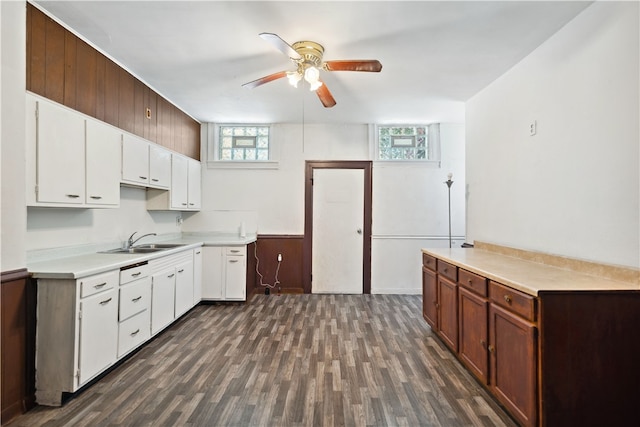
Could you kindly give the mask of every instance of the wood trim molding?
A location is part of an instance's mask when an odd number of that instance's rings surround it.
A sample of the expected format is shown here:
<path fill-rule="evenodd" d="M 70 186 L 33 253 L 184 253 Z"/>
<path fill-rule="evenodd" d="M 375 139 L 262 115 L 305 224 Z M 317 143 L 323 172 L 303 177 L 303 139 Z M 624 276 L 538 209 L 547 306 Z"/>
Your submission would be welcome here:
<path fill-rule="evenodd" d="M 306 161 L 305 174 L 305 229 L 303 247 L 303 284 L 305 293 L 311 293 L 312 255 L 313 205 L 313 169 L 364 169 L 364 218 L 363 231 L 364 235 L 363 250 L 363 294 L 371 294 L 371 255 L 372 215 L 372 161 Z"/>

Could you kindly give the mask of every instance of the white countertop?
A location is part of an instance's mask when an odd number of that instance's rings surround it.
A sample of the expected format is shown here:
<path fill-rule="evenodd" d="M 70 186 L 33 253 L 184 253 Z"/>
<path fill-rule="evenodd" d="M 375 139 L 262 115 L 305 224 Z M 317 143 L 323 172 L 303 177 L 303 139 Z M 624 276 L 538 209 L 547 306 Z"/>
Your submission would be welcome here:
<path fill-rule="evenodd" d="M 536 296 L 541 292 L 568 291 L 640 291 L 640 287 L 636 284 L 623 282 L 538 263 L 482 250 L 469 248 L 422 249 L 422 252 L 433 256 L 444 261 L 531 295 Z"/>
<path fill-rule="evenodd" d="M 64 279 L 76 279 L 120 268 L 125 266 L 166 256 L 202 246 L 242 246 L 256 241 L 257 237 L 254 233 L 243 238 L 236 234 L 214 233 L 184 233 L 167 239 L 160 235 L 156 240 L 150 237 L 145 239 L 141 244 L 156 243 L 160 242 L 185 245 L 153 253 L 135 254 L 100 253 L 100 251 L 117 248 L 117 245 L 109 247 L 102 245 L 87 246 L 80 249 L 76 248 L 58 248 L 39 255 L 36 260 L 27 263 L 28 272 L 35 278 Z"/>

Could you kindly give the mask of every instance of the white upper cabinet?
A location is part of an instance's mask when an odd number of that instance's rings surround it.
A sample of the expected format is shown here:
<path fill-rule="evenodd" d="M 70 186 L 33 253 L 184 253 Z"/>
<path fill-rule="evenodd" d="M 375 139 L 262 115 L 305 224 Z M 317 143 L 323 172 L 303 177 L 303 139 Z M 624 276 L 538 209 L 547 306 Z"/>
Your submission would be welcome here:
<path fill-rule="evenodd" d="M 149 185 L 155 187 L 168 189 L 170 187 L 171 179 L 171 152 L 155 144 L 149 144 L 149 174 L 150 180 Z"/>
<path fill-rule="evenodd" d="M 201 207 L 201 163 L 193 159 L 188 159 L 188 203 L 189 209 L 199 210 Z"/>
<path fill-rule="evenodd" d="M 122 134 L 115 128 L 97 121 L 86 120 L 86 204 L 118 206 L 120 201 L 120 173 L 121 151 L 121 140 Z"/>
<path fill-rule="evenodd" d="M 82 205 L 85 201 L 85 119 L 63 106 L 28 96 L 27 103 L 27 135 L 30 139 L 30 146 L 29 160 L 31 164 L 28 172 L 30 176 L 27 198 L 28 204 L 33 205 L 47 204 Z"/>
<path fill-rule="evenodd" d="M 148 186 L 150 181 L 149 176 L 149 141 L 130 134 L 124 133 L 122 141 L 122 182 L 135 185 Z"/>
<path fill-rule="evenodd" d="M 166 210 L 193 211 L 201 209 L 201 163 L 198 161 L 172 152 L 171 159 L 171 183 L 169 192 L 151 189 L 147 190 L 147 210 Z"/>

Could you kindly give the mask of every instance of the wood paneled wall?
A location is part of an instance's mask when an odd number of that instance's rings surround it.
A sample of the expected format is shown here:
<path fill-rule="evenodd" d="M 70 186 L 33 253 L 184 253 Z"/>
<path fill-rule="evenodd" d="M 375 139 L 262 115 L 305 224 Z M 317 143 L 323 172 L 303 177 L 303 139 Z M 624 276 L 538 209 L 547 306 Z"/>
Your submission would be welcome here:
<path fill-rule="evenodd" d="M 36 317 L 35 284 L 29 281 L 27 269 L 2 272 L 0 290 L 1 342 L 1 411 L 0 422 L 3 426 L 12 419 L 35 406 L 35 349 Z"/>
<path fill-rule="evenodd" d="M 195 159 L 200 160 L 200 124 L 194 120 L 115 63 L 53 20 L 31 4 L 27 3 L 27 53 L 26 88 L 30 91 L 125 130 Z"/>
<path fill-rule="evenodd" d="M 248 258 L 247 267 L 247 293 L 249 297 L 254 294 L 263 293 L 265 288 L 260 285 L 260 279 L 256 272 L 255 252 L 257 248 L 257 255 L 260 261 L 259 270 L 263 277 L 263 283 L 274 284 L 276 268 L 278 264 L 277 259 L 278 254 L 282 254 L 283 259 L 278 272 L 279 285 L 283 293 L 303 293 L 302 270 L 303 256 L 303 235 L 259 235 L 256 243 L 248 244 L 247 253 Z M 273 294 L 277 293 L 277 288 L 270 290 Z"/>

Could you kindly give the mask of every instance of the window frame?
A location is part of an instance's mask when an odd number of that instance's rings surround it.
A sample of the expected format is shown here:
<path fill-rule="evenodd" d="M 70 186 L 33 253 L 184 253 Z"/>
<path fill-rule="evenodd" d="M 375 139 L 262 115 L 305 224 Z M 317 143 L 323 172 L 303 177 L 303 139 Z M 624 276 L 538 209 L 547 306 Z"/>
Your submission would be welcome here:
<path fill-rule="evenodd" d="M 275 125 L 268 123 L 207 123 L 206 131 L 207 151 L 207 168 L 238 169 L 276 169 L 280 166 L 276 157 L 275 142 L 274 133 Z M 269 130 L 269 137 L 268 160 L 222 160 L 220 157 L 220 131 L 221 127 L 267 127 Z"/>
<path fill-rule="evenodd" d="M 400 124 L 394 123 L 392 124 L 375 124 L 370 127 L 371 152 L 372 158 L 374 162 L 379 162 L 383 164 L 423 164 L 436 165 L 440 166 L 441 159 L 440 142 L 440 123 L 424 124 Z M 422 127 L 427 128 L 426 155 L 427 159 L 380 159 L 380 128 L 395 128 L 417 127 Z"/>

